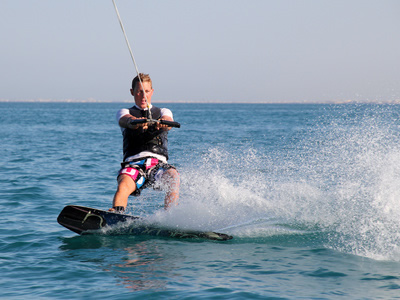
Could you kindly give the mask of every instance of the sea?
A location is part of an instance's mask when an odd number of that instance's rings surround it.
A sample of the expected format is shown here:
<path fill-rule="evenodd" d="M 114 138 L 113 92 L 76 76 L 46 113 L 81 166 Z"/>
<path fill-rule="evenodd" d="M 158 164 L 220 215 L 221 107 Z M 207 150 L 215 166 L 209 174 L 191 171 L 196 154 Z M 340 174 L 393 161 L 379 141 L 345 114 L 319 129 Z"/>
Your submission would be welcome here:
<path fill-rule="evenodd" d="M 37 103 L 1 102 L 0 107 L 0 206 L 0 299 L 400 299 L 400 105 L 355 103 L 341 104 L 229 104 L 161 103 L 157 106 L 170 108 L 181 127 L 169 131 L 169 162 L 178 168 L 181 178 L 180 204 L 167 211 L 163 209 L 164 192 L 148 188 L 139 197 L 130 197 L 127 213 L 143 217 L 167 227 L 223 232 L 233 236 L 232 240 L 220 241 L 109 234 L 80 236 L 59 225 L 56 218 L 65 205 L 73 204 L 103 209 L 110 209 L 117 184 L 116 179 L 122 157 L 122 136 L 115 117 L 117 110 L 132 106 L 128 103 Z"/>

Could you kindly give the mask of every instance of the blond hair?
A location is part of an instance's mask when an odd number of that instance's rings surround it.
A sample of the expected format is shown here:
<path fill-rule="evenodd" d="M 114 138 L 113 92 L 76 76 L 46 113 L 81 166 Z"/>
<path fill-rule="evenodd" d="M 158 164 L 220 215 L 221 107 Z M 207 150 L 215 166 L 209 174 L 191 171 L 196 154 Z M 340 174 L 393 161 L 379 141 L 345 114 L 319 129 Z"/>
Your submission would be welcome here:
<path fill-rule="evenodd" d="M 152 81 L 149 75 L 150 74 L 146 74 L 140 73 L 132 80 L 132 90 L 134 90 L 136 86 L 136 84 L 141 81 L 142 83 L 145 82 L 149 82 L 152 89 Z M 139 82 L 139 77 L 140 77 L 140 81 Z"/>

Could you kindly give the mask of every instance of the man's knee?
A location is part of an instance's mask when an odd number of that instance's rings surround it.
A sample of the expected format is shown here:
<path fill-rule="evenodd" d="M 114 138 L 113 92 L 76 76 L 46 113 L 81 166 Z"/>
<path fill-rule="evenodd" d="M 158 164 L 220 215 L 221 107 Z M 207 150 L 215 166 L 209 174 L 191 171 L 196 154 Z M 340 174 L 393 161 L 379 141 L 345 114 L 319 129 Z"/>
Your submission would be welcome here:
<path fill-rule="evenodd" d="M 169 168 L 171 169 L 166 170 L 163 175 L 162 177 L 164 182 L 171 186 L 179 186 L 180 182 L 180 176 L 176 169 L 172 168 Z"/>
<path fill-rule="evenodd" d="M 179 179 L 180 174 L 179 176 L 179 174 L 175 168 L 171 168 L 167 170 L 166 170 L 164 174 L 163 173 L 163 177 L 178 179 Z"/>
<path fill-rule="evenodd" d="M 118 179 L 118 190 L 122 192 L 130 194 L 135 191 L 136 187 L 136 183 L 134 182 L 130 176 L 124 175 L 120 175 Z"/>

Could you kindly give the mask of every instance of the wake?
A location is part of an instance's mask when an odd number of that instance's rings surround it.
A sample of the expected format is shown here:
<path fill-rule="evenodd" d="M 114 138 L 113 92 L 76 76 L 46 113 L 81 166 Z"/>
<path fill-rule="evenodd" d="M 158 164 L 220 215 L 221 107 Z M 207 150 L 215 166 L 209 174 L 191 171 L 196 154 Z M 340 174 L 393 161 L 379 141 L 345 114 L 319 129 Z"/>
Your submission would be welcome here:
<path fill-rule="evenodd" d="M 260 150 L 251 149 L 236 151 L 221 148 L 213 148 L 199 160 L 198 165 L 190 164 L 181 168 L 182 183 L 181 204 L 167 213 L 161 212 L 154 216 L 162 222 L 195 229 L 225 230 L 238 237 L 264 237 L 287 234 L 291 235 L 312 233 L 316 230 L 324 235 L 324 247 L 343 252 L 383 260 L 400 260 L 400 204 L 400 163 L 399 136 L 397 119 L 390 116 L 390 108 L 375 107 L 361 113 L 352 111 L 345 112 L 333 116 L 328 114 L 316 124 L 313 130 L 301 136 L 301 142 L 273 153 L 264 153 Z"/>

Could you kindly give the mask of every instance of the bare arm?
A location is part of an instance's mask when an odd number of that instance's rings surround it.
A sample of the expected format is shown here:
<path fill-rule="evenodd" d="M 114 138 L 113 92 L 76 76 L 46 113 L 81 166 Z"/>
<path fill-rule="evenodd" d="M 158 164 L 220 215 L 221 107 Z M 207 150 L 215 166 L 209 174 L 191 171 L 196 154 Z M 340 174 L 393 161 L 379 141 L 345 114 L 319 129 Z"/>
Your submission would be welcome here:
<path fill-rule="evenodd" d="M 119 119 L 119 126 L 123 128 L 127 128 L 132 129 L 134 130 L 140 128 L 138 127 L 142 127 L 144 131 L 145 130 L 148 129 L 148 123 L 136 124 L 135 125 L 131 124 L 131 121 L 137 119 L 145 119 L 143 118 L 137 118 L 129 114 L 126 114 Z"/>

